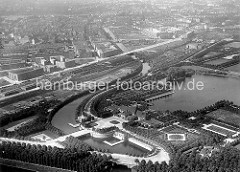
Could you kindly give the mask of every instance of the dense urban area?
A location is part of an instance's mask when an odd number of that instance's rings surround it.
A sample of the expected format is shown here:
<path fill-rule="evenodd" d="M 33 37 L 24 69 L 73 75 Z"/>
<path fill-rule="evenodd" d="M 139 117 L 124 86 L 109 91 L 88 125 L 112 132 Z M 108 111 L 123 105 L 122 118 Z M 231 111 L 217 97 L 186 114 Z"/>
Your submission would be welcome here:
<path fill-rule="evenodd" d="M 172 172 L 240 172 L 240 0 L 234 0 L 70 0 L 0 0 L 0 145 L 0 171 L 35 172 Z"/>

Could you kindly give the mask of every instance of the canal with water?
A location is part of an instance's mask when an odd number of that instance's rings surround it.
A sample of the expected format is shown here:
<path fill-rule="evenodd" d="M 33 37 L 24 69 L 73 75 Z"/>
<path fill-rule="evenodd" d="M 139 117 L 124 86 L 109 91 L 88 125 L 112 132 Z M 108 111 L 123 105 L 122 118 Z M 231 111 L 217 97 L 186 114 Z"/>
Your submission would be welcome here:
<path fill-rule="evenodd" d="M 59 110 L 54 116 L 51 123 L 52 123 L 52 125 L 59 129 L 64 131 L 68 134 L 78 131 L 80 130 L 78 128 L 74 128 L 67 123 L 69 123 L 76 124 L 75 117 L 75 113 L 78 106 L 79 104 L 80 106 L 81 102 L 89 96 L 91 95 L 86 95 L 88 96 L 84 96 L 68 104 Z M 143 67 L 142 74 L 144 75 L 148 73 L 148 69 L 149 70 L 152 68 L 147 64 L 149 63 L 143 63 Z"/>
<path fill-rule="evenodd" d="M 81 102 L 89 96 L 91 95 L 88 95 L 86 96 L 81 97 L 74 101 L 68 104 L 59 110 L 54 116 L 51 123 L 52 123 L 52 125 L 68 134 L 78 131 L 79 131 L 78 127 L 76 128 L 74 128 L 67 123 L 69 123 L 76 124 L 75 117 L 75 113 L 77 108 L 81 103 Z"/>
<path fill-rule="evenodd" d="M 168 97 L 158 99 L 152 102 L 154 105 L 150 108 L 157 110 L 164 111 L 168 110 L 172 111 L 179 110 L 193 111 L 210 105 L 220 100 L 227 99 L 225 100 L 233 101 L 235 104 L 240 105 L 240 79 L 219 77 L 202 75 L 195 75 L 191 78 L 187 78 L 183 83 L 183 88 L 179 89 L 176 85 L 175 93 Z M 75 117 L 75 112 L 77 107 L 83 100 L 89 96 L 89 95 L 80 98 L 72 102 L 65 106 L 56 113 L 52 120 L 52 125 L 64 131 L 69 134 L 70 133 L 78 131 L 78 128 L 74 128 L 67 123 L 76 124 Z M 200 80 L 204 85 L 203 90 L 198 90 L 195 86 L 194 90 L 186 89 L 189 82 L 195 82 L 191 85 L 196 85 Z M 143 69 L 142 74 L 147 74 L 150 67 L 147 63 L 143 63 Z"/>

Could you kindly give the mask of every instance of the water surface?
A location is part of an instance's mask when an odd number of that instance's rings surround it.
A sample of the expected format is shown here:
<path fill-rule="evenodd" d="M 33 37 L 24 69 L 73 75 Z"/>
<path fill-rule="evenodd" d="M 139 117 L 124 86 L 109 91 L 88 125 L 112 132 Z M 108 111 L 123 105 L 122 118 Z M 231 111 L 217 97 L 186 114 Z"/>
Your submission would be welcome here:
<path fill-rule="evenodd" d="M 231 101 L 233 101 L 235 104 L 240 105 L 240 81 L 239 79 L 218 77 L 199 75 L 195 75 L 191 78 L 189 78 L 184 81 L 183 86 L 185 89 L 180 89 L 176 88 L 175 93 L 169 97 L 163 98 L 153 101 L 154 105 L 154 106 L 151 107 L 156 110 L 166 111 L 167 110 L 173 111 L 177 110 L 181 110 L 192 111 L 203 108 L 223 99 Z M 204 89 L 202 90 L 196 90 L 198 89 L 191 90 L 187 89 L 186 90 L 186 86 L 189 81 L 194 81 L 196 85 L 197 81 L 200 81 L 204 83 Z"/>
<path fill-rule="evenodd" d="M 129 153 L 136 155 L 143 155 L 141 154 L 149 152 L 148 150 L 142 147 L 127 141 L 127 140 L 121 143 L 117 144 L 113 146 L 107 145 L 109 144 L 104 143 L 104 139 L 93 138 L 89 135 L 85 135 L 83 136 L 78 137 L 78 139 L 86 143 L 91 146 L 96 148 L 105 149 L 109 150 L 109 152 L 114 153 L 124 154 Z"/>
<path fill-rule="evenodd" d="M 57 112 L 54 116 L 51 123 L 52 123 L 52 125 L 68 134 L 78 131 L 79 131 L 78 127 L 76 128 L 73 127 L 68 124 L 69 123 L 76 124 L 75 118 L 75 114 L 77 107 L 81 104 L 83 100 L 89 96 L 90 95 L 86 95 L 66 105 Z"/>

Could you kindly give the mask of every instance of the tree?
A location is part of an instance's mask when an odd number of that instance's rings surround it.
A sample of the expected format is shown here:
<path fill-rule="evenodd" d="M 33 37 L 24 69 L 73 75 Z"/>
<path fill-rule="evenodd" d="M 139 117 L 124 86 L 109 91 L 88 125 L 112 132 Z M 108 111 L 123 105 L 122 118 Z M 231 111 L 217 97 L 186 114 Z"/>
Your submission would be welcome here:
<path fill-rule="evenodd" d="M 4 39 L 0 38 L 0 49 L 4 49 L 3 40 Z"/>
<path fill-rule="evenodd" d="M 135 163 L 139 164 L 139 159 L 135 159 Z"/>

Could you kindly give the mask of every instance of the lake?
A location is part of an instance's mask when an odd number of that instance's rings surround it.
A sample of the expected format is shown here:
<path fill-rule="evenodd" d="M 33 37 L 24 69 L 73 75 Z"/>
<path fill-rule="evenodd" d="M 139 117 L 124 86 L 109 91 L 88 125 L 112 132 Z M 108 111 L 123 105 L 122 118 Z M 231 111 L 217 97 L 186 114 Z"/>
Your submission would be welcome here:
<path fill-rule="evenodd" d="M 186 87 L 187 83 L 194 80 L 195 84 L 199 81 L 202 81 L 204 84 L 204 88 L 203 90 L 199 90 L 195 89 L 194 90 L 184 89 L 180 89 L 176 88 L 175 93 L 168 97 L 158 99 L 152 102 L 154 105 L 150 108 L 157 110 L 164 111 L 168 110 L 172 111 L 179 110 L 192 111 L 203 108 L 223 99 L 229 100 L 234 102 L 235 104 L 240 105 L 240 80 L 232 78 L 227 78 L 217 77 L 202 75 L 195 75 L 191 78 L 187 78 L 183 83 L 183 87 Z"/>

